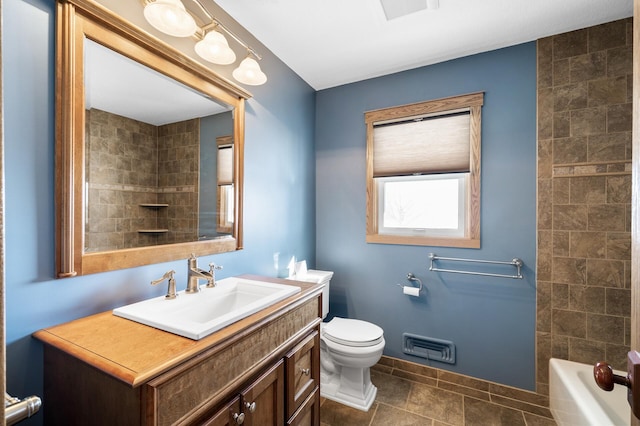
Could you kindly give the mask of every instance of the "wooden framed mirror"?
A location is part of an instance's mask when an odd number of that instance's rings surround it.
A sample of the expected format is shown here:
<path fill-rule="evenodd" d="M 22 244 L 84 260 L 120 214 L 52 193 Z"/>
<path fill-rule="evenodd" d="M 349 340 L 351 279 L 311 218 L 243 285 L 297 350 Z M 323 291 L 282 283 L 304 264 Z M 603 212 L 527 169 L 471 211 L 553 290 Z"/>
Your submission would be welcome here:
<path fill-rule="evenodd" d="M 199 256 L 242 249 L 243 158 L 244 138 L 244 103 L 250 94 L 179 51 L 150 35 L 91 0 L 59 0 L 57 5 L 56 122 L 56 247 L 57 276 L 61 278 L 126 268 L 186 258 L 192 253 Z M 118 81 L 130 78 L 138 67 L 149 73 L 141 81 L 163 80 L 168 86 L 160 89 L 155 86 L 149 91 L 155 95 L 171 93 L 165 113 L 169 115 L 188 109 L 179 107 L 178 99 L 182 97 L 171 92 L 176 87 L 185 91 L 189 108 L 202 102 L 203 110 L 194 110 L 190 116 L 154 118 L 149 120 L 97 100 L 101 78 L 91 70 L 105 70 Z M 223 133 L 233 145 L 232 178 L 225 180 L 223 208 L 215 189 L 218 185 L 206 176 L 216 176 L 214 160 L 202 158 L 202 143 L 210 144 L 209 152 L 217 152 L 216 138 Z M 146 99 L 146 105 L 133 109 L 147 114 L 165 102 L 132 92 L 142 83 L 133 82 L 124 105 L 130 106 Z M 112 85 L 106 90 L 116 102 L 122 100 Z M 119 62 L 130 67 L 118 75 L 114 69 Z M 94 57 L 103 55 L 108 59 L 100 65 L 93 64 Z M 202 200 L 204 192 L 213 197 L 211 201 Z M 223 215 L 225 227 L 215 226 Z M 212 126 L 222 127 L 219 132 L 211 131 Z M 215 209 L 224 211 L 207 211 L 207 205 Z M 160 174 L 171 169 L 170 175 Z"/>

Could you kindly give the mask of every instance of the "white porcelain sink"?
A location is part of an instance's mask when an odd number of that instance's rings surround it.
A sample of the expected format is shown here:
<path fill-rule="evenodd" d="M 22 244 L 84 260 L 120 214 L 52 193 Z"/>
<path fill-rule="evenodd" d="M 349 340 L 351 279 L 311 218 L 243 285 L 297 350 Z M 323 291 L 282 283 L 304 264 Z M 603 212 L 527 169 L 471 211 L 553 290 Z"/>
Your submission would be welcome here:
<path fill-rule="evenodd" d="M 192 339 L 198 340 L 210 334 L 299 292 L 301 287 L 233 277 L 217 280 L 217 287 L 211 288 L 201 287 L 201 291 L 197 293 L 178 292 L 178 297 L 174 299 L 167 299 L 163 296 L 124 306 L 113 310 L 113 314 L 131 320 Z"/>

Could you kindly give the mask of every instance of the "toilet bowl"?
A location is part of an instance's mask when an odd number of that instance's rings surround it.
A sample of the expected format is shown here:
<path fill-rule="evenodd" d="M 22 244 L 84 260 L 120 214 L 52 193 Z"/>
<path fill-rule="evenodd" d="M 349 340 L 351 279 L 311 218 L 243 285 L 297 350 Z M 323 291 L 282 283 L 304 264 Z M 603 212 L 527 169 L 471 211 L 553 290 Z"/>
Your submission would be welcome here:
<path fill-rule="evenodd" d="M 374 324 L 361 320 L 335 317 L 330 321 L 320 325 L 320 390 L 321 396 L 360 410 L 368 411 L 376 397 L 377 389 L 370 379 L 370 367 L 376 364 L 382 355 L 385 344 L 382 328 Z M 303 276 L 297 276 L 293 279 L 324 284 L 322 297 L 323 315 L 323 320 L 328 312 L 330 280 L 334 272 L 310 270 Z"/>
<path fill-rule="evenodd" d="M 377 389 L 370 379 L 370 367 L 376 364 L 382 355 L 385 344 L 382 329 L 376 325 L 360 320 L 334 317 L 330 322 L 321 324 L 320 344 L 321 396 L 363 411 L 368 411 L 376 397 Z"/>

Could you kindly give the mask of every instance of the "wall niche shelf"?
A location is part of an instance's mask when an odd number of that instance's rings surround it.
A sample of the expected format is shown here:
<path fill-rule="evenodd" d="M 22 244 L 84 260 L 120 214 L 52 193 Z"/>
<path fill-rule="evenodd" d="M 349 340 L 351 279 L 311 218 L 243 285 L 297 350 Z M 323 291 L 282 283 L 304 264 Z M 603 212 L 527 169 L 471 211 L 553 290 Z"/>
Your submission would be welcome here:
<path fill-rule="evenodd" d="M 163 203 L 142 203 L 138 205 L 141 207 L 155 209 L 164 208 L 169 207 L 169 204 Z"/>
<path fill-rule="evenodd" d="M 139 206 L 145 208 L 153 210 L 158 210 L 162 208 L 166 208 L 170 205 L 166 203 L 140 203 Z M 162 234 L 170 232 L 168 229 L 160 228 L 154 228 L 152 229 L 139 229 L 137 232 L 140 234 Z"/>

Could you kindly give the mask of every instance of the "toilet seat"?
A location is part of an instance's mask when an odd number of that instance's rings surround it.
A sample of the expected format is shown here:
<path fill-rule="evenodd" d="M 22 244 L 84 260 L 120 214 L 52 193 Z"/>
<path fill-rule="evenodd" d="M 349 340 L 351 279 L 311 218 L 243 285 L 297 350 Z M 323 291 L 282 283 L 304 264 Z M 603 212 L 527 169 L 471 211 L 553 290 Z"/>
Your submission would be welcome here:
<path fill-rule="evenodd" d="M 383 341 L 383 330 L 379 326 L 365 321 L 353 319 L 347 319 L 338 317 L 334 317 L 330 322 L 326 323 L 322 329 L 322 333 L 325 338 L 335 343 L 346 346 L 357 347 L 368 347 L 377 345 Z"/>

